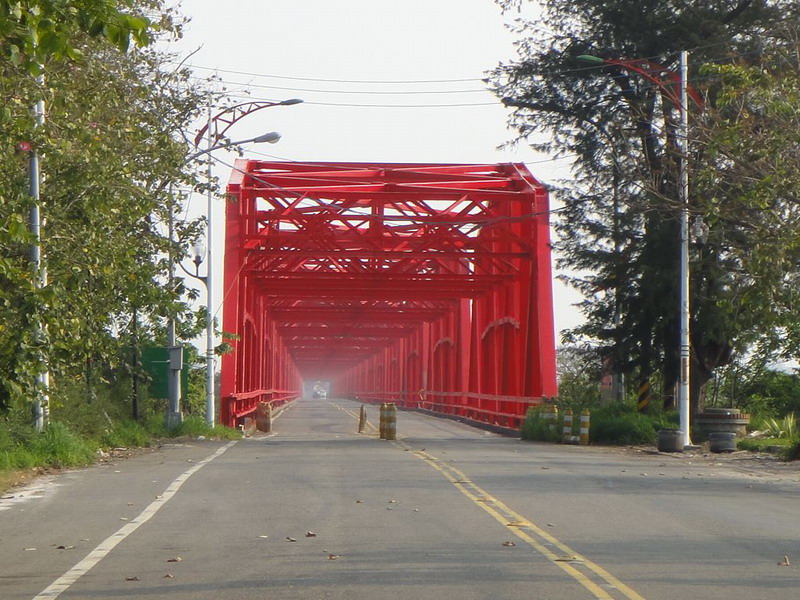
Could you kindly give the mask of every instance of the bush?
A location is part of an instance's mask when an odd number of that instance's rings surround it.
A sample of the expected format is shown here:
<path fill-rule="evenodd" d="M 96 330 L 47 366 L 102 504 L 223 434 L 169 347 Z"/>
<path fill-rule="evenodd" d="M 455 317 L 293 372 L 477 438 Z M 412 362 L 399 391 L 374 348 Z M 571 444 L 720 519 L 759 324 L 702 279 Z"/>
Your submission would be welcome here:
<path fill-rule="evenodd" d="M 658 429 L 664 428 L 665 420 L 663 414 L 648 415 L 637 412 L 632 406 L 625 404 L 615 404 L 598 408 L 592 411 L 590 425 L 590 440 L 597 443 L 615 445 L 653 444 L 656 440 Z"/>
<path fill-rule="evenodd" d="M 788 461 L 792 461 L 800 459 L 800 437 L 796 437 L 790 440 L 784 453 L 783 454 L 783 458 Z"/>
<path fill-rule="evenodd" d="M 529 409 L 521 430 L 521 436 L 523 440 L 542 441 L 556 442 L 560 441 L 563 418 L 561 417 L 554 421 L 545 419 L 543 407 Z"/>
<path fill-rule="evenodd" d="M 763 420 L 760 425 L 770 437 L 787 439 L 791 439 L 797 437 L 797 431 L 796 418 L 794 413 L 790 413 L 782 419 L 768 418 Z"/>

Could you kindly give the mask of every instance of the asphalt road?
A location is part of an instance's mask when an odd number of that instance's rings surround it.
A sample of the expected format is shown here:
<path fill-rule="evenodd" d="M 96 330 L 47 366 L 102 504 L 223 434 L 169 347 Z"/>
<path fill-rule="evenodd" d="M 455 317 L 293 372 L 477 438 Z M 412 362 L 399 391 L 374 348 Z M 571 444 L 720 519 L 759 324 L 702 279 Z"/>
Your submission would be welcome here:
<path fill-rule="evenodd" d="M 271 436 L 257 436 L 232 443 L 197 440 L 164 446 L 152 452 L 44 479 L 31 488 L 9 492 L 0 502 L 0 600 L 145 598 L 150 599 L 444 599 L 664 599 L 783 599 L 800 597 L 800 467 L 735 455 L 667 455 L 654 452 L 526 443 L 417 413 L 398 413 L 398 442 L 380 441 L 374 428 L 356 435 L 358 404 L 337 399 L 300 401 L 281 415 Z M 376 408 L 368 407 L 371 423 L 377 425 Z"/>

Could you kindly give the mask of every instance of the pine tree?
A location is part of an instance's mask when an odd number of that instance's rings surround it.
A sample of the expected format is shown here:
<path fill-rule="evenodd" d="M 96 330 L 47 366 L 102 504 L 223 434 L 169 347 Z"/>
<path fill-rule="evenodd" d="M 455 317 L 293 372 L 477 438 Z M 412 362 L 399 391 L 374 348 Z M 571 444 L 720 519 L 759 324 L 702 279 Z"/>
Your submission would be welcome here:
<path fill-rule="evenodd" d="M 556 223 L 560 266 L 579 274 L 568 279 L 584 294 L 585 324 L 570 334 L 595 339 L 619 369 L 645 379 L 658 372 L 665 385 L 665 404 L 671 404 L 671 392 L 678 377 L 679 319 L 678 289 L 679 229 L 677 107 L 664 96 L 663 89 L 626 70 L 609 65 L 591 65 L 576 58 L 583 54 L 608 59 L 646 59 L 676 71 L 679 50 L 691 49 L 692 65 L 729 63 L 734 57 L 757 57 L 764 49 L 782 43 L 774 33 L 791 14 L 792 2 L 759 0 L 693 2 L 612 0 L 588 0 L 580 3 L 550 0 L 544 2 L 545 16 L 538 22 L 517 22 L 519 59 L 496 67 L 489 79 L 491 88 L 513 112 L 509 122 L 520 140 L 528 141 L 535 147 L 574 159 L 574 178 L 556 191 L 564 206 Z M 729 361 L 738 342 L 734 313 L 718 308 L 729 289 L 728 276 L 708 251 L 701 255 L 693 252 L 694 285 L 692 323 L 693 406 L 697 410 L 702 386 L 717 367 Z M 695 70 L 691 72 L 692 84 L 705 93 L 716 83 L 699 79 Z M 701 169 L 706 156 L 693 145 L 693 172 Z M 690 200 L 693 217 L 704 217 L 694 188 Z M 506 9 L 520 3 L 508 0 L 501 3 Z M 700 111 L 694 106 L 692 118 L 696 120 Z"/>

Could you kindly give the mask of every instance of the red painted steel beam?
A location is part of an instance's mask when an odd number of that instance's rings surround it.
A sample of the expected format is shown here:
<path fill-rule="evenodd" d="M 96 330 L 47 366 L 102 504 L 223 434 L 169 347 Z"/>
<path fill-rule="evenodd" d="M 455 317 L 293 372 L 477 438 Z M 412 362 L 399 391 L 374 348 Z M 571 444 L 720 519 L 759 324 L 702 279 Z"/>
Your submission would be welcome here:
<path fill-rule="evenodd" d="M 522 402 L 486 409 L 475 399 L 556 394 L 547 192 L 522 165 L 459 165 L 341 163 L 311 164 L 240 160 L 228 186 L 224 329 L 237 335 L 233 353 L 223 359 L 223 396 L 298 384 L 299 378 L 335 377 L 339 391 L 416 405 L 428 394 L 439 394 L 453 414 L 497 415 L 504 418 L 530 404 Z"/>

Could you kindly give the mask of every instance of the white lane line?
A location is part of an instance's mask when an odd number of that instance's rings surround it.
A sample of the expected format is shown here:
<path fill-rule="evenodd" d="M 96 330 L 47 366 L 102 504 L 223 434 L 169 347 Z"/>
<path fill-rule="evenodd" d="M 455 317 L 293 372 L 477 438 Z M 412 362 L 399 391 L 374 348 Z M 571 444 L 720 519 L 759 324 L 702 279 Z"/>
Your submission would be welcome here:
<path fill-rule="evenodd" d="M 64 592 L 106 556 L 121 542 L 154 516 L 160 508 L 174 496 L 186 481 L 190 477 L 204 466 L 222 454 L 235 444 L 237 440 L 230 442 L 177 477 L 169 486 L 162 495 L 144 509 L 140 514 L 102 542 L 83 559 L 39 594 L 32 599 L 35 600 L 55 599 Z"/>

